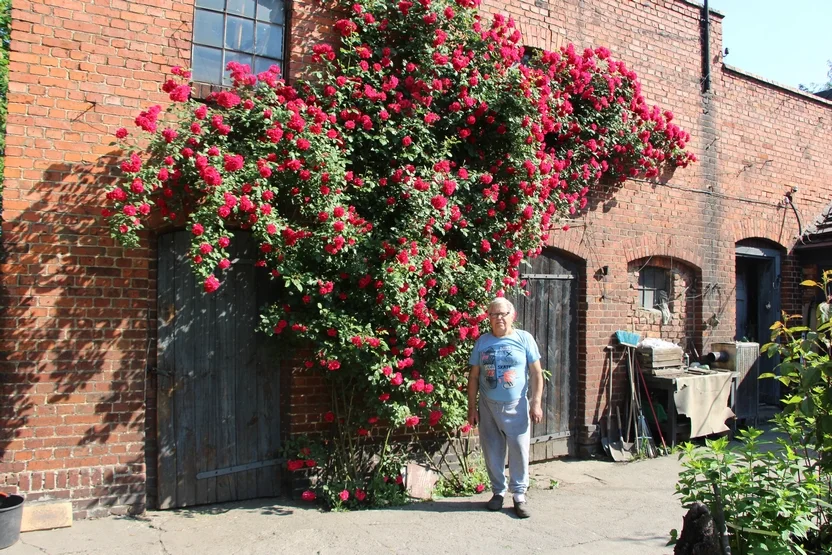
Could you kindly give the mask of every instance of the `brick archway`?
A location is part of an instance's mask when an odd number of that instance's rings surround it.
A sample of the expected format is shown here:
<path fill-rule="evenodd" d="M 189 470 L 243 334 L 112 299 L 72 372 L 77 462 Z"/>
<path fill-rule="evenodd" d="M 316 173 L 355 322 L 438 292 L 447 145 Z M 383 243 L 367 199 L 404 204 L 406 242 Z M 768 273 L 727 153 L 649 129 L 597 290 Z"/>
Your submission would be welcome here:
<path fill-rule="evenodd" d="M 731 229 L 733 237 L 733 241 L 735 245 L 743 240 L 756 238 L 768 240 L 787 250 L 793 246 L 795 241 L 788 238 L 797 235 L 797 228 L 792 229 L 792 225 L 783 226 L 779 220 L 772 221 L 764 218 L 753 218 L 737 221 L 731 225 Z"/>
<path fill-rule="evenodd" d="M 621 248 L 628 262 L 652 256 L 661 256 L 680 260 L 695 268 L 700 273 L 704 264 L 704 254 L 701 246 L 693 245 L 681 238 L 672 236 L 650 235 L 643 236 L 629 239 L 622 243 Z"/>
<path fill-rule="evenodd" d="M 585 262 L 589 259 L 589 250 L 579 236 L 580 230 L 559 231 L 550 231 L 544 247 L 557 249 L 562 251 Z"/>

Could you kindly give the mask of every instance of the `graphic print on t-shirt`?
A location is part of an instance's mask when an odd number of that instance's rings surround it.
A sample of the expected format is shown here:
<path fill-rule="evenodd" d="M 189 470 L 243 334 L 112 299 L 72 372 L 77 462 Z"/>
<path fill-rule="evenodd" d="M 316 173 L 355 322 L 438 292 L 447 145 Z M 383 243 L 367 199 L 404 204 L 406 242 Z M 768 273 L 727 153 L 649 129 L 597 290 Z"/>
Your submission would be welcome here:
<path fill-rule="evenodd" d="M 508 346 L 498 347 L 493 346 L 482 352 L 481 359 L 481 368 L 485 375 L 486 383 L 490 389 L 495 389 L 500 381 L 504 389 L 510 389 L 514 387 L 518 368 L 521 363 L 514 355 Z"/>
<path fill-rule="evenodd" d="M 496 365 L 494 349 L 492 348 L 485 351 L 481 354 L 481 371 L 484 372 L 485 379 L 487 386 L 491 389 L 496 389 L 497 385 L 497 380 Z"/>

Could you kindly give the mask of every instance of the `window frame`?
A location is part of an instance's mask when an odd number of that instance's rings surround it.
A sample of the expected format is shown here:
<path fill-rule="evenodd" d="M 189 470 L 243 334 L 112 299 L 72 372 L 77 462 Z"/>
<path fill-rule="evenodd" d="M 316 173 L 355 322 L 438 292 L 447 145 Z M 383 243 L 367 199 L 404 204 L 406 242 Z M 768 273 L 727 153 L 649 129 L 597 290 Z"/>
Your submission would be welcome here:
<path fill-rule="evenodd" d="M 638 271 L 637 289 L 639 296 L 638 300 L 640 308 L 648 310 L 658 310 L 658 291 L 664 290 L 668 297 L 668 307 L 670 304 L 669 300 L 671 296 L 671 278 L 670 271 L 664 268 L 657 266 L 645 266 Z M 649 298 L 653 303 L 649 306 L 645 305 Z"/>
<path fill-rule="evenodd" d="M 193 7 L 193 20 L 190 55 L 191 67 L 195 65 L 196 48 L 208 48 L 219 51 L 221 56 L 220 67 L 220 82 L 207 81 L 194 75 L 193 81 L 196 98 L 204 97 L 211 92 L 226 89 L 231 86 L 226 67 L 227 63 L 243 56 L 248 57 L 249 61 L 245 62 L 251 67 L 253 72 L 259 72 L 255 65 L 258 60 L 266 60 L 269 65 L 279 65 L 282 75 L 286 74 L 288 65 L 287 61 L 288 53 L 291 0 L 276 0 L 280 3 L 282 13 L 276 22 L 272 18 L 258 19 L 262 0 L 251 0 L 254 5 L 254 12 L 250 15 L 243 15 L 229 11 L 229 0 L 220 0 L 223 6 L 222 10 L 211 6 L 199 5 L 200 1 L 196 0 Z M 251 52 L 247 52 L 228 46 L 226 40 L 229 18 L 243 19 L 251 24 L 253 34 Z M 202 42 L 197 42 L 197 16 L 199 12 L 222 15 L 222 34 L 219 38 L 219 46 Z M 281 29 L 280 59 L 264 54 L 257 54 L 257 46 L 255 39 L 259 23 Z"/>

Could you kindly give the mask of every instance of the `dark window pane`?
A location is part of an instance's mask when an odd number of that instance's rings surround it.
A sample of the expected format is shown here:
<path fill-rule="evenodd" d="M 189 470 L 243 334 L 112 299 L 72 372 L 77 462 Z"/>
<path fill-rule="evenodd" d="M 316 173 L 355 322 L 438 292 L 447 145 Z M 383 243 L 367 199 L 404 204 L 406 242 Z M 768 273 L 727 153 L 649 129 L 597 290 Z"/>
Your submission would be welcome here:
<path fill-rule="evenodd" d="M 223 11 L 225 8 L 225 0 L 196 0 L 195 4 L 197 8 L 198 7 L 202 7 L 211 9 L 219 11 Z"/>
<path fill-rule="evenodd" d="M 258 22 L 256 30 L 256 41 L 255 54 L 275 58 L 282 58 L 283 52 L 283 27 Z"/>
<path fill-rule="evenodd" d="M 668 282 L 668 271 L 664 269 L 655 267 L 645 267 L 640 270 L 638 280 L 640 293 L 639 298 L 641 307 L 649 309 L 655 308 L 660 301 L 658 292 L 663 291 L 667 292 Z"/>
<path fill-rule="evenodd" d="M 229 16 L 227 20 L 225 38 L 225 46 L 226 48 L 249 53 L 253 52 L 254 42 L 254 28 L 253 21 Z"/>
<path fill-rule="evenodd" d="M 266 21 L 274 23 L 284 23 L 284 3 L 280 0 L 257 0 L 257 20 L 262 21 Z"/>
<path fill-rule="evenodd" d="M 278 60 L 267 58 L 259 57 L 255 56 L 254 63 L 255 64 L 254 71 L 257 74 L 267 71 L 271 66 L 276 65 L 282 69 L 282 63 Z"/>
<path fill-rule="evenodd" d="M 223 28 L 223 14 L 196 9 L 194 19 L 194 31 L 193 42 L 202 45 L 220 47 L 222 46 Z"/>
<path fill-rule="evenodd" d="M 197 82 L 219 84 L 221 80 L 222 56 L 222 50 L 195 45 L 193 48 L 192 72 L 193 80 Z"/>
<path fill-rule="evenodd" d="M 226 51 L 225 54 L 225 65 L 232 61 L 248 65 L 251 69 L 252 63 L 252 55 L 246 53 Z M 226 71 L 223 74 L 223 84 L 227 85 L 231 85 L 230 72 Z"/>
<path fill-rule="evenodd" d="M 228 0 L 227 7 L 227 13 L 247 17 L 253 19 L 255 14 L 255 0 Z"/>

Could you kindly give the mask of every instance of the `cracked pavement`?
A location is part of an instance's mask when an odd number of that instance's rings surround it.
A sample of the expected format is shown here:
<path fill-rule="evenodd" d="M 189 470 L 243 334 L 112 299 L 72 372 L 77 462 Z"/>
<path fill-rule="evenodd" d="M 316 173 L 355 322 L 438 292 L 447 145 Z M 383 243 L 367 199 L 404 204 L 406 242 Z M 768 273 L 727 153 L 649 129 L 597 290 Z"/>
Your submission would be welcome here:
<path fill-rule="evenodd" d="M 483 508 L 490 495 L 486 493 L 470 498 L 442 499 L 390 509 L 344 513 L 324 513 L 309 505 L 281 499 L 263 499 L 171 511 L 149 511 L 142 517 L 113 517 L 75 522 L 71 528 L 22 534 L 19 542 L 3 551 L 3 555 L 193 555 L 262 555 L 279 553 L 332 555 L 337 554 L 491 554 L 504 553 L 589 554 L 608 553 L 641 555 L 673 553 L 666 545 L 671 528 L 681 528 L 684 511 L 674 493 L 680 465 L 676 456 L 624 463 L 567 459 L 531 465 L 532 485 L 528 496 L 532 517 L 524 521 L 515 517 L 509 499 L 502 512 L 490 513 Z"/>

